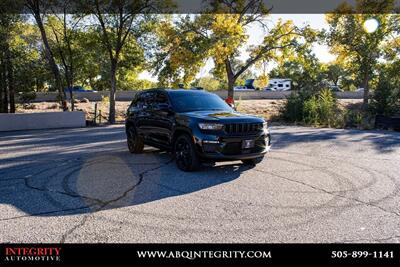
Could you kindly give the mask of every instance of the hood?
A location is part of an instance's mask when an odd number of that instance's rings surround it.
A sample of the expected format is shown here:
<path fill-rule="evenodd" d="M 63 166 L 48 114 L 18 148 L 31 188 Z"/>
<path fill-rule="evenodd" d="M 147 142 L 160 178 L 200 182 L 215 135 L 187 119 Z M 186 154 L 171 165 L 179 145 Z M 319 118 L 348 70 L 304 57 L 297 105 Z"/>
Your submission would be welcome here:
<path fill-rule="evenodd" d="M 216 111 L 194 111 L 192 112 L 188 112 L 181 114 L 183 115 L 208 121 L 234 122 L 259 123 L 264 122 L 262 118 L 246 114 L 238 113 L 238 112 Z"/>

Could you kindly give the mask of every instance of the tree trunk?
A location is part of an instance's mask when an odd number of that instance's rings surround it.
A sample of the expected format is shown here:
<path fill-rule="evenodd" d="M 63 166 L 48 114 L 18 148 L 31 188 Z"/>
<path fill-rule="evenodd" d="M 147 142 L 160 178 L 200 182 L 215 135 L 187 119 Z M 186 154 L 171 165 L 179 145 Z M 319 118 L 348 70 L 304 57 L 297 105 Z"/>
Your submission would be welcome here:
<path fill-rule="evenodd" d="M 116 60 L 112 60 L 111 63 L 111 85 L 109 97 L 109 122 L 110 124 L 114 124 L 115 122 L 115 102 L 116 82 L 116 74 L 117 64 Z"/>
<path fill-rule="evenodd" d="M 69 71 L 67 66 L 65 64 L 65 78 L 67 86 L 69 93 L 70 99 L 71 111 L 74 111 L 75 105 L 74 101 L 74 97 L 72 89 L 73 89 L 73 84 L 70 72 Z"/>
<path fill-rule="evenodd" d="M 8 93 L 8 89 L 7 74 L 7 67 L 3 65 L 2 70 L 3 89 L 3 100 L 2 102 L 3 108 L 2 112 L 4 113 L 8 113 L 9 111 Z M 4 65 L 4 60 L 3 63 Z"/>
<path fill-rule="evenodd" d="M 13 72 L 13 67 L 10 52 L 9 47 L 7 47 L 7 52 L 6 50 L 7 58 L 6 60 L 7 64 L 7 76 L 8 84 L 9 100 L 10 108 L 9 112 L 11 113 L 15 113 L 16 109 L 15 104 L 15 88 Z"/>
<path fill-rule="evenodd" d="M 233 99 L 234 97 L 234 86 L 236 79 L 233 77 L 228 76 L 228 97 Z"/>
<path fill-rule="evenodd" d="M 53 73 L 55 80 L 56 89 L 58 90 L 61 104 L 63 111 L 67 111 L 68 109 L 67 103 L 66 100 L 66 94 L 64 90 L 63 89 L 61 77 L 58 66 L 57 65 L 54 59 L 54 57 L 48 41 L 47 37 L 41 17 L 40 10 L 35 10 L 34 15 L 36 21 L 40 31 L 42 39 L 45 49 L 45 53 L 51 69 Z"/>
<path fill-rule="evenodd" d="M 4 63 L 3 60 L 2 61 L 0 57 L 0 113 L 2 113 L 4 112 L 3 101 L 4 93 L 6 84 L 5 83 Z"/>
<path fill-rule="evenodd" d="M 364 90 L 363 101 L 362 109 L 365 113 L 368 109 L 369 95 L 369 75 L 367 72 L 364 76 L 363 85 Z"/>
<path fill-rule="evenodd" d="M 234 99 L 234 86 L 236 79 L 236 78 L 233 72 L 229 59 L 226 59 L 225 62 L 225 66 L 227 75 L 228 83 L 228 98 L 230 98 Z"/>

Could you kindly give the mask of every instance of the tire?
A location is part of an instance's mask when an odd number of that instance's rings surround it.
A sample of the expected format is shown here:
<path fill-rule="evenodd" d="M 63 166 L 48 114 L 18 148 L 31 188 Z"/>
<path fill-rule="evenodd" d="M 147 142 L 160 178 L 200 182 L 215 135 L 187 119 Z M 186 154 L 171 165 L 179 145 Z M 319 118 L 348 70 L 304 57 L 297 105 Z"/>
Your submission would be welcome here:
<path fill-rule="evenodd" d="M 130 126 L 127 131 L 127 141 L 129 152 L 133 154 L 139 154 L 143 152 L 144 146 L 144 142 L 143 137 L 139 136 L 133 126 Z"/>
<path fill-rule="evenodd" d="M 258 158 L 250 159 L 242 160 L 242 161 L 245 165 L 249 165 L 254 166 L 257 164 L 261 163 L 264 158 L 265 157 L 260 157 Z"/>
<path fill-rule="evenodd" d="M 199 169 L 201 164 L 197 154 L 196 155 L 195 147 L 191 139 L 188 135 L 184 134 L 182 135 L 181 135 L 175 140 L 174 145 L 174 155 L 177 167 L 181 170 L 186 172 L 190 172 L 195 171 Z"/>

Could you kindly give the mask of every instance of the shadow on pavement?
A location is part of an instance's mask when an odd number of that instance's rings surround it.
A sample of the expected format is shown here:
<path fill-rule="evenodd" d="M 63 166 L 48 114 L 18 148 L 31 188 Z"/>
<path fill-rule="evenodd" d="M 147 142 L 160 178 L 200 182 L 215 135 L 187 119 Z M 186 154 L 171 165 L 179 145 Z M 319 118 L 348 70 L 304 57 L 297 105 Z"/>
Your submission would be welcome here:
<path fill-rule="evenodd" d="M 239 164 L 229 164 L 213 167 L 205 167 L 201 172 L 187 173 L 179 171 L 176 167 L 169 154 L 152 148 L 147 148 L 143 154 L 133 155 L 128 152 L 125 142 L 125 135 L 122 127 L 106 127 L 93 129 L 60 130 L 45 132 L 14 133 L 10 135 L 0 134 L 0 149 L 8 153 L 6 157 L 0 158 L 0 204 L 8 204 L 15 208 L 8 213 L 0 215 L 0 220 L 6 220 L 12 218 L 29 215 L 42 216 L 57 216 L 87 213 L 97 211 L 143 204 L 171 197 L 187 194 L 229 182 L 237 178 L 250 168 Z"/>

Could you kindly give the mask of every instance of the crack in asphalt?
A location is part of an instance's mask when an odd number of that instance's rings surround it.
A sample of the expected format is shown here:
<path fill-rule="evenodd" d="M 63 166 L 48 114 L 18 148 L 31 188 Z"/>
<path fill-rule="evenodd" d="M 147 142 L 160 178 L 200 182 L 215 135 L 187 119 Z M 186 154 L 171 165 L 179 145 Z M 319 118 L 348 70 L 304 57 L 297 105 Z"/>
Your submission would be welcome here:
<path fill-rule="evenodd" d="M 335 193 L 309 184 L 307 183 L 292 179 L 282 176 L 272 172 L 267 172 L 267 171 L 254 168 L 255 171 L 267 174 L 273 175 L 282 179 L 300 184 L 309 187 L 318 191 L 323 192 L 330 195 L 359 203 L 368 206 L 377 208 L 383 211 L 397 216 L 400 217 L 400 213 L 398 213 L 394 211 L 388 210 L 378 205 L 374 204 L 371 202 L 367 202 L 354 198 L 353 198 L 339 194 L 335 194 Z"/>
<path fill-rule="evenodd" d="M 105 208 L 111 204 L 116 202 L 124 198 L 132 191 L 136 188 L 143 182 L 144 176 L 148 173 L 162 168 L 166 166 L 174 160 L 172 159 L 165 162 L 160 165 L 150 169 L 144 171 L 138 174 L 139 178 L 138 182 L 129 188 L 117 198 L 104 202 L 105 201 L 101 202 L 104 203 L 97 209 L 93 210 L 93 212 L 84 216 L 80 223 L 79 223 L 64 233 L 61 238 L 60 243 L 65 243 L 66 239 L 74 232 L 78 229 L 85 225 L 89 218 L 93 216 L 94 214 L 95 213 L 105 209 Z"/>
<path fill-rule="evenodd" d="M 32 177 L 36 176 L 47 171 L 53 168 L 49 168 L 41 171 L 29 177 L 25 178 L 24 179 L 24 183 L 27 188 L 43 192 L 49 193 L 53 193 L 65 195 L 74 198 L 81 198 L 93 201 L 100 205 L 102 204 L 102 200 L 85 196 L 83 195 L 78 194 L 74 194 L 63 191 L 55 190 L 47 188 L 34 186 L 29 183 L 29 179 Z M 81 169 L 80 165 L 78 168 L 75 168 L 68 173 L 67 175 L 69 175 Z M 62 169 L 64 170 L 59 171 L 54 175 L 56 175 L 66 169 Z M 69 169 L 72 167 L 70 166 L 67 168 Z"/>
<path fill-rule="evenodd" d="M 27 214 L 19 216 L 12 217 L 1 219 L 0 220 L 1 221 L 7 221 L 11 220 L 18 219 L 35 216 L 40 216 L 53 214 L 66 212 L 70 212 L 84 209 L 93 207 L 98 205 L 86 205 L 84 206 L 75 208 L 58 210 L 43 212 L 39 213 Z"/>

